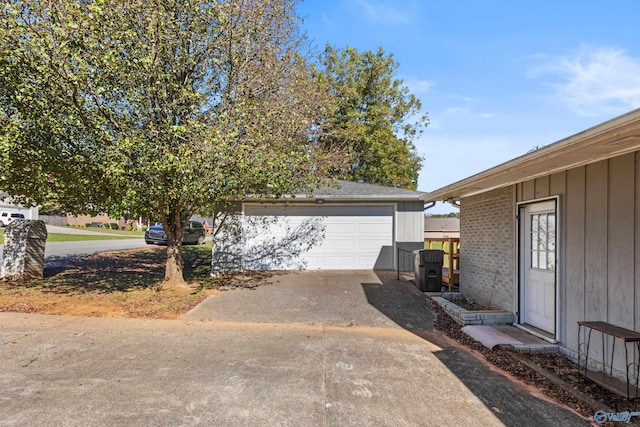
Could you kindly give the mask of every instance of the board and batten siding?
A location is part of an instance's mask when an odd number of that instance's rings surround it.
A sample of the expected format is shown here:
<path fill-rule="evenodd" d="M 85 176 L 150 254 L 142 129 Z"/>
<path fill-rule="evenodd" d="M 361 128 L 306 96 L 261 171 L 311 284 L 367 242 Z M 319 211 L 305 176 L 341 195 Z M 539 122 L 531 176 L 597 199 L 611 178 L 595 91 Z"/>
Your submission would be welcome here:
<path fill-rule="evenodd" d="M 424 248 L 424 203 L 421 201 L 399 201 L 396 208 L 395 241 L 396 242 L 395 269 L 399 268 L 403 271 L 411 271 L 413 267 L 413 261 L 412 252 Z"/>
<path fill-rule="evenodd" d="M 559 312 L 559 324 L 558 339 L 570 356 L 575 359 L 578 348 L 578 321 L 603 321 L 636 331 L 640 331 L 640 269 L 636 267 L 640 261 L 640 195 L 640 152 L 635 152 L 518 184 L 516 190 L 517 202 L 525 202 L 559 195 L 559 216 L 560 226 L 558 262 Z M 615 352 L 614 368 L 624 371 L 624 350 Z M 597 345 L 592 345 L 590 355 L 595 359 L 601 358 L 601 347 L 597 338 Z"/>

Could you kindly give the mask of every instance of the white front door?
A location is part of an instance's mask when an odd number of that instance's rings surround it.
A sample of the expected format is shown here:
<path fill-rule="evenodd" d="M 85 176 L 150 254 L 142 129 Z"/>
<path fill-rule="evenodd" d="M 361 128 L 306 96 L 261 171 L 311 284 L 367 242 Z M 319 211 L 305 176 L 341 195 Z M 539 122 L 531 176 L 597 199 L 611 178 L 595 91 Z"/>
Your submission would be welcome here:
<path fill-rule="evenodd" d="M 520 216 L 521 222 L 521 240 L 524 244 L 521 251 L 522 293 L 521 307 L 522 313 L 520 321 L 555 335 L 556 313 L 556 244 L 557 238 L 556 205 L 554 200 L 537 203 L 529 204 L 521 208 Z"/>

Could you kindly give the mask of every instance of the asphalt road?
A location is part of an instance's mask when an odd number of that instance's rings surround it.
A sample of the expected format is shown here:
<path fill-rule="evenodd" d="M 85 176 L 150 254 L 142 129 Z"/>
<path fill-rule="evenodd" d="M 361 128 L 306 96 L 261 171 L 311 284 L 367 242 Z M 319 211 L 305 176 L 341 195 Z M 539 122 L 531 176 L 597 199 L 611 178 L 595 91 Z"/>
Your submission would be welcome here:
<path fill-rule="evenodd" d="M 78 241 L 72 242 L 56 242 L 46 243 L 45 250 L 45 268 L 53 268 L 62 266 L 76 259 L 91 255 L 100 252 L 128 249 L 142 247 L 146 245 L 145 240 L 141 237 L 133 239 L 111 240 Z M 0 263 L 2 259 L 4 245 L 0 245 Z"/>
<path fill-rule="evenodd" d="M 73 260 L 101 252 L 136 248 L 146 246 L 145 240 L 141 237 L 134 239 L 112 240 L 100 240 L 72 242 L 57 242 L 47 243 L 45 247 L 45 268 L 58 267 L 67 263 Z"/>

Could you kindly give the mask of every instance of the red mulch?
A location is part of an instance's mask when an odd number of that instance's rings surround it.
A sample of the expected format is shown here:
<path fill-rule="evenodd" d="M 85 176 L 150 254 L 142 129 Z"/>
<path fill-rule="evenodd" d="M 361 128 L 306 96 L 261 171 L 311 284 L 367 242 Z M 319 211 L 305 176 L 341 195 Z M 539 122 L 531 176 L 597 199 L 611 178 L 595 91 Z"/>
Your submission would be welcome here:
<path fill-rule="evenodd" d="M 574 410 L 582 415 L 593 419 L 594 414 L 600 410 L 619 412 L 626 412 L 640 411 L 640 399 L 633 401 L 629 401 L 624 397 L 620 396 L 605 389 L 583 376 L 577 364 L 573 362 L 561 354 L 517 353 L 505 346 L 489 349 L 460 330 L 461 326 L 452 319 L 438 304 L 431 302 L 437 316 L 434 323 L 435 329 L 466 347 L 474 350 L 484 356 L 486 360 L 527 384 L 534 386 L 551 399 Z M 529 367 L 518 359 L 534 363 L 545 370 L 560 378 L 573 391 L 567 391 L 549 379 Z M 640 416 L 631 418 L 631 423 L 624 425 L 640 425 Z M 583 399 L 581 394 L 586 395 L 588 399 Z M 609 423 L 599 425 L 615 425 Z"/>

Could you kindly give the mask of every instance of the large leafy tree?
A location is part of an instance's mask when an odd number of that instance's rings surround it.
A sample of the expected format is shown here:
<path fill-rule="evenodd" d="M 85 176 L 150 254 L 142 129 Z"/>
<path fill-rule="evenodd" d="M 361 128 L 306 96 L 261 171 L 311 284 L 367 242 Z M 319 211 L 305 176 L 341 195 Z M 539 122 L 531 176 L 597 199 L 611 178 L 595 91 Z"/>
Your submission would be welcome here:
<path fill-rule="evenodd" d="M 393 60 L 393 54 L 386 54 L 381 48 L 376 52 L 368 51 L 361 53 L 350 47 L 338 50 L 328 45 L 322 54 L 315 70 L 316 77 L 328 84 L 337 106 L 322 125 L 325 131 L 322 141 L 327 146 L 349 149 L 350 168 L 337 168 L 339 176 L 345 179 L 356 181 L 362 180 L 369 183 L 415 189 L 422 160 L 417 153 L 413 142 L 428 123 L 427 115 L 420 115 L 421 103 L 400 80 L 394 77 L 399 64 Z"/>
<path fill-rule="evenodd" d="M 0 8 L 0 188 L 36 203 L 50 202 L 68 211 L 142 215 L 160 219 L 168 236 L 165 284 L 184 287 L 181 248 L 184 225 L 193 213 L 223 209 L 225 202 L 250 194 L 274 197 L 316 185 L 328 160 L 326 151 L 320 150 L 313 133 L 318 116 L 324 116 L 324 90 L 318 90 L 305 61 L 298 53 L 303 40 L 293 0 L 204 0 L 9 0 Z"/>

